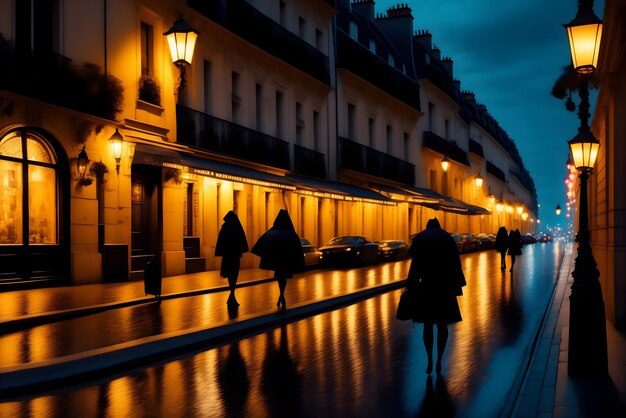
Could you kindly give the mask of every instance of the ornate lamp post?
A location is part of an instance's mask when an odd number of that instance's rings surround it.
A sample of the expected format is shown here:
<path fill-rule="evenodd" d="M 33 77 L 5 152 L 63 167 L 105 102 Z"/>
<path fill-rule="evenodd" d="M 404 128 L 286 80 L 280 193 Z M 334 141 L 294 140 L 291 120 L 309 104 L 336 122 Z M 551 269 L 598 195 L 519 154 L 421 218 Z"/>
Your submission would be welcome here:
<path fill-rule="evenodd" d="M 171 28 L 163 34 L 167 39 L 173 63 L 180 69 L 180 81 L 179 88 L 183 90 L 186 85 L 185 74 L 185 69 L 187 65 L 191 65 L 196 41 L 198 34 L 181 16 L 178 20 L 176 20 Z"/>
<path fill-rule="evenodd" d="M 579 171 L 580 187 L 579 218 L 579 229 L 576 239 L 578 246 L 570 298 L 570 323 L 568 349 L 568 374 L 573 378 L 589 378 L 606 376 L 608 372 L 608 365 L 605 314 L 605 310 L 596 262 L 593 255 L 589 237 L 587 181 L 595 163 L 600 143 L 591 133 L 588 122 L 589 115 L 589 74 L 596 69 L 602 26 L 602 22 L 593 12 L 593 0 L 579 0 L 576 18 L 565 26 L 569 37 L 573 66 L 579 73 L 579 91 L 580 101 L 578 115 L 581 123 L 576 136 L 568 142 L 575 167 Z"/>

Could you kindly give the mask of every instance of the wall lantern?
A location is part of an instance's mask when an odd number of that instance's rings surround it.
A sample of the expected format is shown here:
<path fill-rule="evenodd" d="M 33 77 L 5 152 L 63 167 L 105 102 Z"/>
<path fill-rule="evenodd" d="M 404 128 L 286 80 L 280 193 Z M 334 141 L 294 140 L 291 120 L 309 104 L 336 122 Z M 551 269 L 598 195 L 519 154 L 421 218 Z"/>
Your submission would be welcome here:
<path fill-rule="evenodd" d="M 483 183 L 483 179 L 479 172 L 475 178 L 475 184 L 478 189 L 482 188 Z"/>
<path fill-rule="evenodd" d="M 123 137 L 119 132 L 117 127 L 116 130 L 109 139 L 109 143 L 116 163 L 116 171 L 119 176 L 119 171 L 122 154 L 123 142 Z"/>
<path fill-rule="evenodd" d="M 576 16 L 570 23 L 563 25 L 567 31 L 572 59 L 573 67 L 580 73 L 587 74 L 593 72 L 597 66 L 600 43 L 602 32 L 602 21 L 597 17 L 593 11 L 593 2 L 579 2 L 579 7 Z"/>
<path fill-rule="evenodd" d="M 441 161 L 441 166 L 443 171 L 446 172 L 447 172 L 449 168 L 450 162 L 446 154 Z"/>
<path fill-rule="evenodd" d="M 173 63 L 180 68 L 180 88 L 184 88 L 186 85 L 185 74 L 185 68 L 187 65 L 191 65 L 195 46 L 198 34 L 182 17 L 176 20 L 171 28 L 163 34 L 167 39 Z"/>
<path fill-rule="evenodd" d="M 516 208 L 517 214 L 520 215 L 523 213 L 523 207 L 522 205 L 518 205 Z"/>
<path fill-rule="evenodd" d="M 579 171 L 591 171 L 595 163 L 600 145 L 600 142 L 589 132 L 579 132 L 573 139 L 568 142 L 573 159 L 574 165 Z"/>
<path fill-rule="evenodd" d="M 85 145 L 82 149 L 76 159 L 77 170 L 78 176 L 77 181 L 80 186 L 86 186 L 91 185 L 93 181 L 90 177 L 85 177 L 86 171 L 90 161 L 86 152 Z"/>
<path fill-rule="evenodd" d="M 503 204 L 502 200 L 498 200 L 498 202 L 496 204 L 496 210 L 498 213 L 502 213 L 504 210 L 504 202 Z"/>
<path fill-rule="evenodd" d="M 527 214 L 529 213 L 523 212 L 521 215 L 523 221 L 526 221 L 527 220 L 529 215 Z"/>
<path fill-rule="evenodd" d="M 557 204 L 555 211 L 557 216 L 560 215 L 561 211 L 561 208 L 559 204 Z"/>

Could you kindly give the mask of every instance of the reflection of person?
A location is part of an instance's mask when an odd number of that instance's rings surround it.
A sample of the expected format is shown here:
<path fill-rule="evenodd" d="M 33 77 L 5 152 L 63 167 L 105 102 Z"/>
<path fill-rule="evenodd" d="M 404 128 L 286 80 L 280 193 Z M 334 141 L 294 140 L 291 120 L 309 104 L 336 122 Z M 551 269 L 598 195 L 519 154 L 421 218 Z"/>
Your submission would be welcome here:
<path fill-rule="evenodd" d="M 224 222 L 218 235 L 215 252 L 215 256 L 222 256 L 220 275 L 227 278 L 229 283 L 230 293 L 227 302 L 230 305 L 238 306 L 239 304 L 235 297 L 235 290 L 240 268 L 240 259 L 243 253 L 248 252 L 248 245 L 243 228 L 236 213 L 231 210 L 223 218 Z"/>
<path fill-rule="evenodd" d="M 424 417 L 451 418 L 455 416 L 455 406 L 448 391 L 446 381 L 440 375 L 434 385 L 432 376 L 428 376 L 426 383 L 426 390 L 425 395 L 417 415 L 419 417 Z"/>
<path fill-rule="evenodd" d="M 499 252 L 501 257 L 501 269 L 504 270 L 506 269 L 506 253 L 509 245 L 508 238 L 508 234 L 506 228 L 503 226 L 501 226 L 498 231 L 496 236 L 495 245 L 494 245 L 497 252 Z"/>
<path fill-rule="evenodd" d="M 447 342 L 448 334 L 447 324 L 458 322 L 462 320 L 458 303 L 456 297 L 462 294 L 462 288 L 466 283 L 462 269 L 460 257 L 456 248 L 456 243 L 449 233 L 442 229 L 437 219 L 433 218 L 428 221 L 426 229 L 415 236 L 409 251 L 412 259 L 407 285 L 410 291 L 416 291 L 418 295 L 413 320 L 424 324 L 423 339 L 428 358 L 427 374 L 432 373 L 432 355 L 434 335 L 432 325 L 437 324 L 437 355 L 436 372 L 440 373 L 442 359 Z"/>
<path fill-rule="evenodd" d="M 218 349 L 218 375 L 220 387 L 225 408 L 228 416 L 234 417 L 245 416 L 245 406 L 248 396 L 250 383 L 247 373 L 246 364 L 239 350 L 239 342 L 235 341 L 229 346 L 226 359 L 222 359 L 222 355 L 226 348 L 225 346 Z"/>
<path fill-rule="evenodd" d="M 305 265 L 303 252 L 299 237 L 295 231 L 293 224 L 286 210 L 281 209 L 278 214 L 272 227 L 259 238 L 251 250 L 251 252 L 261 257 L 260 268 L 267 270 L 273 270 L 278 283 L 280 294 L 277 303 L 277 308 L 286 309 L 286 302 L 284 294 L 288 278 L 291 278 L 293 273 L 304 270 Z"/>
<path fill-rule="evenodd" d="M 280 340 L 277 347 L 275 339 L 277 330 L 267 333 L 266 353 L 263 364 L 260 389 L 265 397 L 268 410 L 267 416 L 278 417 L 293 417 L 302 416 L 304 412 L 312 411 L 302 411 L 302 376 L 297 363 L 293 360 L 289 351 L 287 326 L 283 324 L 280 329 Z"/>
<path fill-rule="evenodd" d="M 521 248 L 522 247 L 521 240 L 521 235 L 518 229 L 514 230 L 511 230 L 508 237 L 509 245 L 508 254 L 511 258 L 511 268 L 510 270 L 512 273 L 516 258 L 517 255 L 522 255 Z"/>

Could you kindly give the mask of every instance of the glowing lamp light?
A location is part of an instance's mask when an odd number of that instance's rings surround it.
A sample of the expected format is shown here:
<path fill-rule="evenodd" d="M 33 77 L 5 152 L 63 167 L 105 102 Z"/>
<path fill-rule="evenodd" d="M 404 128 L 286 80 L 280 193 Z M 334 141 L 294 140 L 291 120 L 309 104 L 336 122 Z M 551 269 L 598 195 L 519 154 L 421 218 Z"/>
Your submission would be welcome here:
<path fill-rule="evenodd" d="M 176 20 L 171 28 L 163 34 L 167 39 L 173 63 L 180 68 L 181 73 L 180 80 L 180 87 L 184 87 L 186 83 L 184 76 L 185 72 L 185 66 L 191 65 L 198 34 L 182 17 Z"/>
<path fill-rule="evenodd" d="M 496 211 L 500 213 L 502 213 L 504 210 L 504 204 L 500 199 L 496 204 Z"/>
<path fill-rule="evenodd" d="M 567 32 L 569 41 L 573 67 L 579 72 L 585 74 L 593 72 L 597 66 L 600 43 L 602 32 L 602 21 L 594 13 L 592 7 L 579 7 L 576 17 L 570 23 L 563 25 Z"/>
<path fill-rule="evenodd" d="M 529 213 L 523 212 L 522 212 L 521 216 L 523 221 L 526 221 L 527 220 L 529 215 L 527 214 Z"/>
<path fill-rule="evenodd" d="M 84 179 L 87 167 L 90 161 L 86 152 L 85 147 L 84 145 L 81 151 L 78 155 L 76 160 L 77 168 L 78 173 L 81 179 Z"/>
<path fill-rule="evenodd" d="M 483 179 L 479 172 L 475 178 L 475 184 L 477 188 L 482 188 L 483 183 Z"/>
<path fill-rule="evenodd" d="M 116 171 L 119 175 L 119 171 L 122 154 L 123 142 L 123 138 L 116 127 L 116 130 L 109 139 L 109 143 L 111 147 L 112 152 L 116 162 Z"/>
<path fill-rule="evenodd" d="M 449 168 L 450 162 L 446 154 L 444 157 L 441 161 L 441 166 L 443 171 L 446 172 L 447 172 Z"/>
<path fill-rule="evenodd" d="M 557 204 L 555 211 L 555 212 L 557 216 L 560 215 L 561 211 L 561 208 L 559 204 Z"/>
<path fill-rule="evenodd" d="M 600 144 L 598 140 L 589 132 L 579 132 L 573 139 L 568 142 L 576 169 L 580 171 L 591 171 L 596 161 Z"/>
<path fill-rule="evenodd" d="M 516 208 L 517 214 L 520 215 L 522 214 L 523 210 L 523 206 L 519 205 Z"/>
<path fill-rule="evenodd" d="M 570 181 L 574 181 L 575 177 L 575 174 L 574 173 L 570 173 L 569 175 L 569 179 Z"/>

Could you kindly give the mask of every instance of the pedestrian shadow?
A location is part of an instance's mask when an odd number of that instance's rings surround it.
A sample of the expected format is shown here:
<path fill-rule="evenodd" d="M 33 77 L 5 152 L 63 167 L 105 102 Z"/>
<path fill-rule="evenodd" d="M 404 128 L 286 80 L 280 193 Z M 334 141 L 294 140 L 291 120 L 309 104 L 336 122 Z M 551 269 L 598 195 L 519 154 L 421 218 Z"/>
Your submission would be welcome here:
<path fill-rule="evenodd" d="M 434 384 L 433 382 L 434 378 L 431 376 L 427 376 L 425 394 L 416 416 L 420 418 L 451 418 L 455 416 L 455 406 L 453 401 L 449 394 L 446 380 L 442 375 L 438 375 Z"/>
<path fill-rule="evenodd" d="M 218 380 L 224 404 L 224 408 L 228 417 L 241 417 L 245 416 L 245 406 L 248 396 L 250 385 L 245 362 L 239 350 L 239 342 L 237 341 L 229 345 L 227 356 L 225 361 L 219 362 Z"/>
<path fill-rule="evenodd" d="M 302 381 L 302 377 L 295 363 L 289 354 L 287 336 L 287 330 L 286 325 L 282 325 L 280 332 L 280 341 L 277 348 L 274 339 L 275 332 L 268 335 L 267 350 L 263 367 L 263 372 L 261 382 L 261 388 L 267 402 L 269 415 L 275 417 L 294 417 L 301 416 L 301 403 L 302 395 L 301 391 Z"/>

